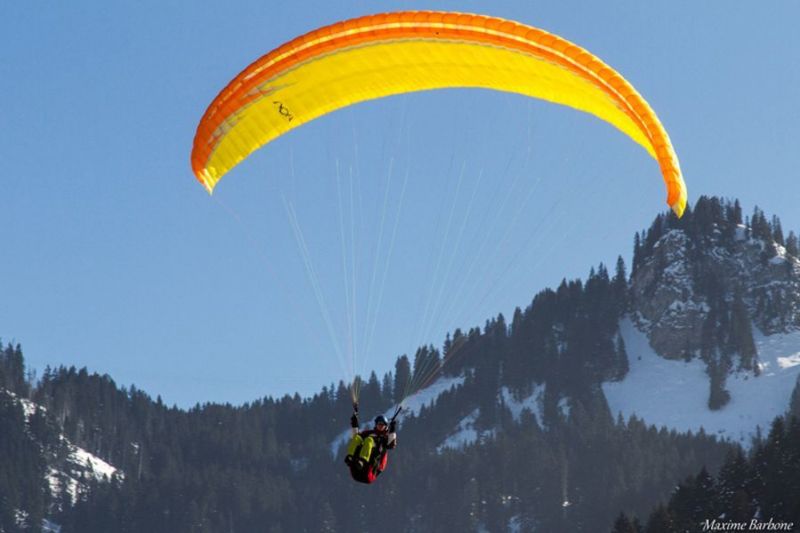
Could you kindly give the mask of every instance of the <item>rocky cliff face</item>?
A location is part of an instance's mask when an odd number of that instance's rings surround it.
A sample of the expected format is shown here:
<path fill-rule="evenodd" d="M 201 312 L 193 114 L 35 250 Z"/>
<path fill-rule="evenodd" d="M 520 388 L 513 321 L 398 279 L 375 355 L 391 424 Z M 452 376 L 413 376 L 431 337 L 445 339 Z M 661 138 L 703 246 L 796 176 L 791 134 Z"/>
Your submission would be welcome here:
<path fill-rule="evenodd" d="M 666 358 L 687 358 L 699 354 L 704 341 L 704 326 L 711 320 L 728 320 L 733 329 L 738 325 L 722 315 L 742 305 L 751 323 L 764 333 L 769 334 L 800 329 L 800 260 L 788 253 L 785 247 L 772 240 L 754 237 L 748 226 L 741 224 L 714 223 L 702 231 L 662 219 L 656 223 L 663 226 L 655 229 L 659 236 L 640 256 L 631 278 L 630 294 L 632 315 L 639 328 L 648 334 L 652 347 Z"/>

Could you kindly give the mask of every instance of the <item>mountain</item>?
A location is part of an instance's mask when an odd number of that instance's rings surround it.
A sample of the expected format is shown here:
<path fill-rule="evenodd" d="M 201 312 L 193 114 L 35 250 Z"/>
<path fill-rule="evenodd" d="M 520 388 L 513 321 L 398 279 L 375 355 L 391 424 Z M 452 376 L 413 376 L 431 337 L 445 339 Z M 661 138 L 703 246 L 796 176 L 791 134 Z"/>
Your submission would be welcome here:
<path fill-rule="evenodd" d="M 72 532 L 431 531 L 610 531 L 619 515 L 644 517 L 673 494 L 677 484 L 703 471 L 715 477 L 733 454 L 758 454 L 762 435 L 777 415 L 800 412 L 800 336 L 797 238 L 758 210 L 743 219 L 738 203 L 704 197 L 680 219 L 660 214 L 648 230 L 636 235 L 630 277 L 620 257 L 612 275 L 604 265 L 592 268 L 586 280 L 564 280 L 557 288 L 543 290 L 509 320 L 500 314 L 480 326 L 448 334 L 441 349 L 424 345 L 410 358 L 404 355 L 381 380 L 374 372 L 360 384 L 363 420 L 380 413 L 393 414 L 399 400 L 404 406 L 397 449 L 391 453 L 387 472 L 371 487 L 352 483 L 341 460 L 351 411 L 349 387 L 340 382 L 311 397 L 262 398 L 241 406 L 206 404 L 187 410 L 172 408 L 134 388 L 119 388 L 111 378 L 72 368 L 47 369 L 39 381 L 26 381 L 20 347 L 8 347 L 0 360 L 0 387 L 16 394 L 15 405 L 39 405 L 35 412 L 50 428 L 46 442 L 79 447 L 115 469 L 109 481 L 86 481 L 73 499 L 53 496 L 47 472 L 69 472 L 38 440 L 24 437 L 33 425 L 21 407 L 0 412 L 0 425 L 19 442 L 0 455 L 0 490 L 19 487 L 0 500 L 0 531 L 37 530 L 45 516 L 64 533 Z"/>
<path fill-rule="evenodd" d="M 800 328 L 800 265 L 797 236 L 791 231 L 785 240 L 780 222 L 775 216 L 770 223 L 758 208 L 743 222 L 740 204 L 702 197 L 683 219 L 660 215 L 646 232 L 636 235 L 630 289 L 630 313 L 639 330 L 646 334 L 650 345 L 660 355 L 668 359 L 701 360 L 711 381 L 707 406 L 713 410 L 721 409 L 732 399 L 726 383 L 741 392 L 740 403 L 747 396 L 771 399 L 772 415 L 777 415 L 777 404 L 782 409 L 791 393 L 800 357 L 793 350 L 800 338 L 796 334 Z M 763 430 L 770 421 L 760 416 L 758 422 Z M 763 373 L 771 379 L 746 381 Z M 739 425 L 730 420 L 725 426 Z M 741 403 L 732 410 L 742 410 Z"/>
<path fill-rule="evenodd" d="M 756 371 L 756 354 L 753 348 L 751 323 L 766 335 L 800 330 L 800 261 L 797 254 L 797 240 L 792 232 L 786 245 L 778 219 L 769 224 L 760 210 L 756 209 L 750 222 L 742 223 L 740 206 L 702 197 L 691 212 L 681 220 L 661 215 L 646 233 L 636 238 L 631 286 L 631 310 L 640 329 L 648 334 L 651 343 L 660 355 L 675 359 L 700 355 L 707 359 L 717 357 L 738 358 L 737 368 Z"/>

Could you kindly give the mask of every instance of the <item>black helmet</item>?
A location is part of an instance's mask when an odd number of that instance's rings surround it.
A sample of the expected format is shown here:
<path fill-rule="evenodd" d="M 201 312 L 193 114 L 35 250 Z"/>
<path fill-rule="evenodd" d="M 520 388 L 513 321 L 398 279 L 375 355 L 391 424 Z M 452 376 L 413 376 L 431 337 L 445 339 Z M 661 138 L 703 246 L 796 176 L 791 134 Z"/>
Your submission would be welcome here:
<path fill-rule="evenodd" d="M 376 417 L 374 423 L 376 427 L 380 424 L 385 425 L 383 426 L 388 426 L 388 422 L 384 415 L 380 415 Z"/>

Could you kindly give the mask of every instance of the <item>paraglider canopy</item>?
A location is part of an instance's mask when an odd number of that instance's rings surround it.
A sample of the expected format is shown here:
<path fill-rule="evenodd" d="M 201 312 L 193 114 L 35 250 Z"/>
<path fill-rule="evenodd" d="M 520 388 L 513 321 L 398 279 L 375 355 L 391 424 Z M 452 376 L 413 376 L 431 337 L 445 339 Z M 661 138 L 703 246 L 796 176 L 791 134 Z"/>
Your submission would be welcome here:
<path fill-rule="evenodd" d="M 667 190 L 667 203 L 679 217 L 686 206 L 687 194 L 676 154 L 665 129 L 651 108 L 628 81 L 590 52 L 552 33 L 516 22 L 481 15 L 428 11 L 370 15 L 326 26 L 299 37 L 262 56 L 231 81 L 209 106 L 197 129 L 191 159 L 193 172 L 210 194 L 222 176 L 253 151 L 306 122 L 343 107 L 363 101 L 407 92 L 456 87 L 485 88 L 522 94 L 575 108 L 594 115 L 618 128 L 648 151 L 658 161 Z"/>

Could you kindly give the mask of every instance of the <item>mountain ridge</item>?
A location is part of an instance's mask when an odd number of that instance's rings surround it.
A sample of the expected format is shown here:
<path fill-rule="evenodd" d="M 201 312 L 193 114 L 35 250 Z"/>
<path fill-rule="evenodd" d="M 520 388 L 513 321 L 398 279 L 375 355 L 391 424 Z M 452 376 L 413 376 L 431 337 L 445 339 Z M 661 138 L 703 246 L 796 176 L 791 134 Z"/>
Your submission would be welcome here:
<path fill-rule="evenodd" d="M 485 327 L 449 334 L 441 349 L 420 347 L 412 361 L 403 355 L 382 381 L 373 373 L 362 384 L 362 405 L 366 412 L 386 412 L 402 398 L 403 383 L 431 381 L 420 373 L 435 365 L 442 381 L 452 381 L 401 421 L 399 450 L 393 452 L 389 469 L 370 493 L 353 486 L 339 460 L 331 460 L 332 445 L 347 427 L 352 402 L 347 385 L 341 382 L 310 397 L 263 398 L 240 406 L 206 404 L 187 410 L 168 407 L 135 388 L 121 389 L 110 378 L 71 368 L 48 369 L 38 383 L 25 383 L 20 348 L 8 347 L 1 384 L 38 402 L 70 440 L 125 472 L 124 480 L 91 486 L 85 497 L 58 512 L 44 496 L 38 507 L 68 531 L 189 531 L 187 524 L 200 524 L 198 531 L 254 531 L 269 523 L 270 531 L 367 530 L 386 513 L 400 518 L 385 531 L 479 530 L 590 530 L 599 523 L 610 526 L 620 509 L 641 516 L 667 495 L 676 482 L 706 466 L 713 473 L 732 446 L 704 432 L 681 433 L 674 428 L 654 426 L 631 411 L 621 418 L 607 399 L 607 384 L 623 386 L 637 367 L 631 339 L 620 327 L 627 315 L 649 327 L 647 342 L 654 353 L 664 349 L 655 332 L 685 320 L 686 330 L 700 331 L 695 343 L 659 357 L 667 363 L 695 365 L 695 374 L 708 379 L 692 384 L 709 400 L 698 408 L 725 414 L 740 398 L 725 387 L 739 375 L 766 380 L 758 355 L 759 316 L 794 332 L 794 299 L 765 296 L 709 273 L 725 271 L 698 247 L 704 242 L 714 248 L 736 242 L 739 224 L 763 245 L 767 273 L 780 255 L 796 259 L 796 238 L 792 234 L 780 245 L 775 222 L 762 224 L 763 215 L 756 209 L 752 221 L 736 222 L 736 204 L 702 197 L 682 221 L 660 214 L 648 232 L 636 236 L 631 277 L 620 257 L 612 276 L 603 264 L 591 270 L 587 280 L 564 280 L 557 289 L 543 289 L 524 310 L 517 308 L 509 325 L 501 314 L 487 321 Z M 657 265 L 683 267 L 686 306 L 674 307 L 677 282 L 655 283 Z M 317 509 L 298 512 L 297 501 L 319 501 Z M 744 315 L 756 326 L 748 332 L 739 323 Z M 703 268 L 691 269 L 694 256 L 702 259 Z M 351 501 L 363 501 L 363 506 L 352 510 Z"/>

